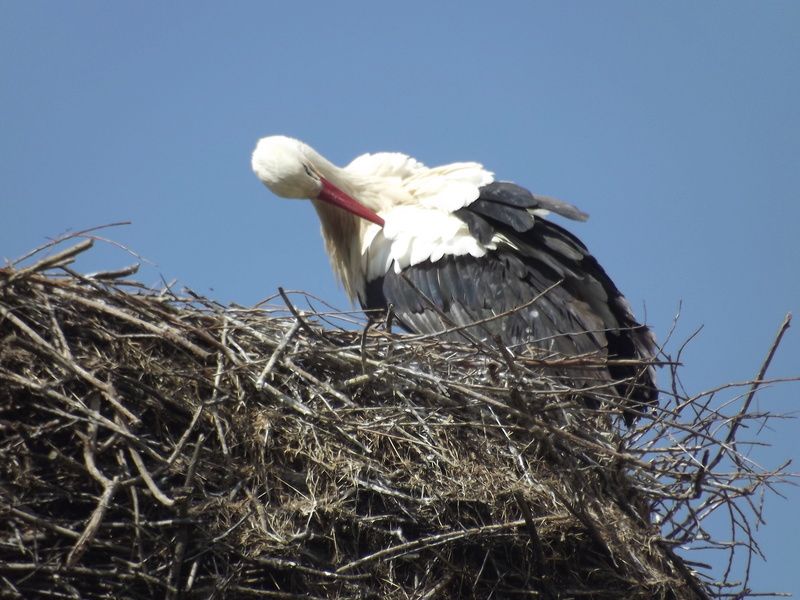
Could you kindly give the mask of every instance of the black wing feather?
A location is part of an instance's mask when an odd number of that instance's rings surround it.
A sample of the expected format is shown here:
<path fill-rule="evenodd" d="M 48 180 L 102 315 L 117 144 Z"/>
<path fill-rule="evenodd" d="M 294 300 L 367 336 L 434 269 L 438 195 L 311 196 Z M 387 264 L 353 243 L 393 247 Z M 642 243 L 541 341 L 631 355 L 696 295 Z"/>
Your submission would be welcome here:
<path fill-rule="evenodd" d="M 473 217 L 478 215 L 502 222 L 511 227 L 518 232 L 523 232 L 528 230 L 534 225 L 534 216 L 527 210 L 518 207 L 492 202 L 480 198 L 468 206 L 468 208 L 462 209 L 456 213 L 463 219 L 462 213 Z"/>
<path fill-rule="evenodd" d="M 367 283 L 363 307 L 373 309 L 393 305 L 396 318 L 405 329 L 422 334 L 439 333 L 454 326 L 467 326 L 466 335 L 485 341 L 498 334 L 510 349 L 529 345 L 540 347 L 560 356 L 591 354 L 612 358 L 652 360 L 657 350 L 653 334 L 635 320 L 629 305 L 600 265 L 577 237 L 556 224 L 531 214 L 530 209 L 542 208 L 577 218 L 584 214 L 573 207 L 550 199 L 543 206 L 541 198 L 513 184 L 497 182 L 483 187 L 479 199 L 455 214 L 465 222 L 474 236 L 485 244 L 500 233 L 507 242 L 481 258 L 447 255 L 435 262 L 428 261 L 407 268 L 398 274 L 392 269 L 382 277 Z M 655 372 L 651 366 L 642 373 L 640 368 L 628 366 L 609 366 L 607 375 L 613 379 L 634 378 L 638 385 L 619 392 L 639 403 L 653 403 L 657 397 Z M 464 341 L 464 332 L 443 333 L 446 339 Z M 574 370 L 564 374 L 574 377 L 583 375 Z M 587 378 L 597 380 L 598 372 L 594 371 Z M 503 313 L 509 313 L 501 318 L 485 321 Z M 626 414 L 629 424 L 634 418 Z"/>
<path fill-rule="evenodd" d="M 588 215 L 575 207 L 569 204 L 554 198 L 533 194 L 524 188 L 509 182 L 493 182 L 481 188 L 481 199 L 496 204 L 503 204 L 519 208 L 547 210 L 573 220 L 584 221 L 588 220 Z"/>

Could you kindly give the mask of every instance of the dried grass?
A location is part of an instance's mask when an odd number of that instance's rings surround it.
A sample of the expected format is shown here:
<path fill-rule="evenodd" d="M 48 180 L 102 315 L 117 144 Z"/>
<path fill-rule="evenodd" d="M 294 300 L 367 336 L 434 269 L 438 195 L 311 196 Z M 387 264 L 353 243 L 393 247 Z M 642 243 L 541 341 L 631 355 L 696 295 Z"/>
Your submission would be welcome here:
<path fill-rule="evenodd" d="M 545 374 L 543 361 L 510 356 L 496 348 L 459 347 L 430 338 L 394 335 L 341 314 L 297 310 L 286 294 L 284 305 L 251 309 L 221 306 L 199 296 L 147 289 L 128 279 L 134 269 L 83 277 L 66 266 L 90 241 L 23 268 L 0 268 L 0 597 L 138 598 L 662 598 L 683 599 L 747 596 L 747 572 L 701 573 L 675 551 L 702 543 L 733 555 L 757 553 L 752 526 L 760 517 L 759 493 L 787 476 L 779 470 L 765 473 L 736 450 L 740 425 L 770 416 L 750 412 L 750 400 L 760 381 L 750 382 L 739 403 L 717 403 L 718 392 L 687 399 L 676 389 L 662 395 L 662 408 L 640 418 L 634 430 L 622 428 L 611 385 L 576 391 Z M 729 535 L 722 540 L 704 530 L 709 515 L 728 515 Z"/>

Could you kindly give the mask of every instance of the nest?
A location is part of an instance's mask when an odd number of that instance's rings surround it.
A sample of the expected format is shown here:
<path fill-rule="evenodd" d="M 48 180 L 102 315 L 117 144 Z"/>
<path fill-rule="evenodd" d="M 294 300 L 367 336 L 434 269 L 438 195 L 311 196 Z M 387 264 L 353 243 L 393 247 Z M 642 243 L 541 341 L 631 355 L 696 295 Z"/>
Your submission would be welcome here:
<path fill-rule="evenodd" d="M 510 354 L 501 348 L 448 345 L 433 337 L 403 336 L 345 314 L 294 308 L 301 298 L 284 295 L 280 305 L 255 308 L 225 307 L 194 294 L 148 289 L 129 279 L 134 270 L 81 276 L 66 266 L 91 240 L 27 266 L 0 268 L 0 597 L 83 598 L 507 598 L 692 599 L 746 595 L 746 572 L 710 573 L 679 555 L 698 542 L 730 552 L 758 552 L 750 528 L 761 508 L 750 500 L 785 474 L 761 471 L 735 450 L 741 423 L 767 418 L 748 411 L 756 380 L 732 414 L 712 406 L 714 394 L 692 398 L 665 391 L 659 408 L 641 416 L 632 429 L 623 426 L 614 385 L 575 389 L 549 374 L 549 361 Z M 728 514 L 727 539 L 717 539 L 705 529 L 708 515 Z M 598 364 L 584 357 L 582 368 Z"/>

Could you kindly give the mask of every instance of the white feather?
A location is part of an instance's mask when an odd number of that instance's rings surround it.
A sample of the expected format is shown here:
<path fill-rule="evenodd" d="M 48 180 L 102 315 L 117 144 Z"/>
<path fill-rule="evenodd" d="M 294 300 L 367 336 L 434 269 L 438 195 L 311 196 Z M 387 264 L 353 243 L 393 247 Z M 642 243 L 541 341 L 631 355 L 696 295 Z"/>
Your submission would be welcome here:
<path fill-rule="evenodd" d="M 368 280 L 384 275 L 391 267 L 398 273 L 407 267 L 429 260 L 434 262 L 439 260 L 445 255 L 471 255 L 477 257 L 485 255 L 488 250 L 495 248 L 495 240 L 488 244 L 482 244 L 470 233 L 466 224 L 458 218 L 441 210 L 417 206 L 400 206 L 382 215 L 385 220 L 383 229 L 375 225 L 370 226 L 363 237 L 361 266 Z"/>
<path fill-rule="evenodd" d="M 493 175 L 477 163 L 456 163 L 451 165 L 420 171 L 404 182 L 404 188 L 424 206 L 443 210 L 449 213 L 468 205 L 479 197 L 479 188 L 493 181 Z"/>
<path fill-rule="evenodd" d="M 358 157 L 345 167 L 348 172 L 364 176 L 385 177 L 395 177 L 401 180 L 408 178 L 421 171 L 427 169 L 422 163 L 413 158 L 401 153 L 382 152 L 384 153 L 365 154 Z"/>
<path fill-rule="evenodd" d="M 386 221 L 383 229 L 372 223 L 362 229 L 360 264 L 350 266 L 361 271 L 362 277 L 353 277 L 357 287 L 354 295 L 363 295 L 363 279 L 368 281 L 382 276 L 391 269 L 398 273 L 406 268 L 429 260 L 434 262 L 446 255 L 469 255 L 480 257 L 496 247 L 496 240 L 484 245 L 473 237 L 466 224 L 452 213 L 468 205 L 479 197 L 479 188 L 493 181 L 493 175 L 479 164 L 472 162 L 456 163 L 430 169 L 420 162 L 401 153 L 362 154 L 342 170 L 352 177 L 354 197 L 368 206 L 387 207 L 377 213 Z"/>
<path fill-rule="evenodd" d="M 493 174 L 485 169 L 481 164 L 473 162 L 455 163 L 433 168 L 429 168 L 417 160 L 400 153 L 377 153 L 362 155 L 355 159 L 344 169 L 347 173 L 366 178 L 380 178 L 380 182 L 372 182 L 385 189 L 394 186 L 401 188 L 410 198 L 409 204 L 417 204 L 445 211 L 449 213 L 468 205 L 479 197 L 479 188 L 492 182 Z"/>

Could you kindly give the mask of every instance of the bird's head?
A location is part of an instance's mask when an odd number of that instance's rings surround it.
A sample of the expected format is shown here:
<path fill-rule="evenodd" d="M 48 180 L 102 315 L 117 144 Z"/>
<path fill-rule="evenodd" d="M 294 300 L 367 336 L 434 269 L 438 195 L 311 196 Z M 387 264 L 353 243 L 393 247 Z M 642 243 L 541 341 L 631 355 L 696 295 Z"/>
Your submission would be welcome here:
<path fill-rule="evenodd" d="M 334 205 L 355 215 L 382 226 L 384 222 L 382 218 L 344 192 L 330 180 L 332 175 L 340 170 L 326 160 L 307 145 L 295 139 L 283 136 L 271 136 L 260 139 L 252 155 L 252 166 L 255 173 L 264 184 L 279 197 L 318 200 Z"/>
<path fill-rule="evenodd" d="M 318 196 L 323 187 L 321 175 L 314 169 L 311 159 L 304 150 L 311 149 L 300 141 L 283 136 L 272 136 L 260 139 L 252 155 L 252 166 L 255 173 L 264 184 L 274 193 L 282 198 L 312 199 Z"/>

